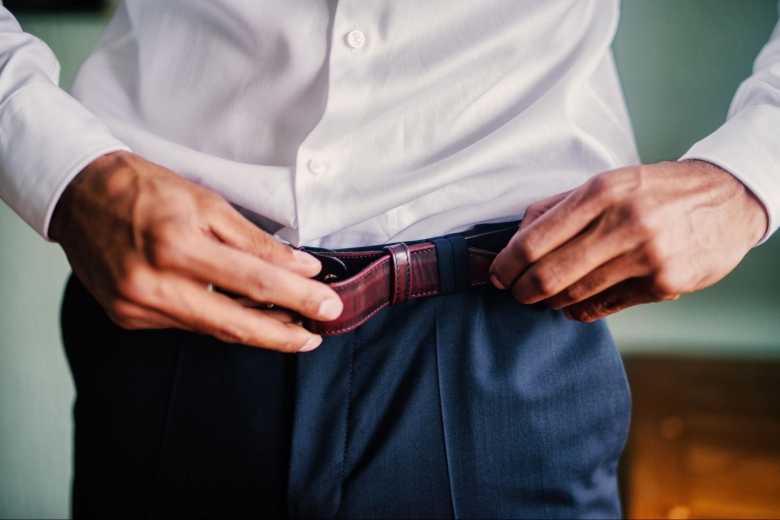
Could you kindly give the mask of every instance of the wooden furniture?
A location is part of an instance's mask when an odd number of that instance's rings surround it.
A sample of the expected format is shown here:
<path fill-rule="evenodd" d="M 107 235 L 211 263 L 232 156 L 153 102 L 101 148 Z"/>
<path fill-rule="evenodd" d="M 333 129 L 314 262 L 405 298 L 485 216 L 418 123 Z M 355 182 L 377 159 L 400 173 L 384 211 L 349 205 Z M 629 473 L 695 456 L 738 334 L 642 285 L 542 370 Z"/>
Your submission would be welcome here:
<path fill-rule="evenodd" d="M 627 355 L 625 361 L 633 395 L 632 430 L 622 465 L 624 503 L 627 516 L 633 518 L 780 518 L 780 360 L 704 359 L 649 355 Z"/>

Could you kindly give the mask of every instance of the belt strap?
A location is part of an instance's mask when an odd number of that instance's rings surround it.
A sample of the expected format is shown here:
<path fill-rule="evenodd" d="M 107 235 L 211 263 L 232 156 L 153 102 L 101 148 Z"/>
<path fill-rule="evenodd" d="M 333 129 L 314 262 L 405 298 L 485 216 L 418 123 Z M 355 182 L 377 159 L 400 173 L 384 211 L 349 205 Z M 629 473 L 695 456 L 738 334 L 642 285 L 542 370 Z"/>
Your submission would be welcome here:
<path fill-rule="evenodd" d="M 488 284 L 489 268 L 495 256 L 517 230 L 517 225 L 473 234 L 454 234 L 425 241 L 395 243 L 371 249 L 328 251 L 311 248 L 306 251 L 323 261 L 323 270 L 316 278 L 327 283 L 342 299 L 344 310 L 338 319 L 326 322 L 304 319 L 304 326 L 311 331 L 325 336 L 342 334 L 354 330 L 388 305 L 397 305 L 412 299 L 453 293 Z"/>

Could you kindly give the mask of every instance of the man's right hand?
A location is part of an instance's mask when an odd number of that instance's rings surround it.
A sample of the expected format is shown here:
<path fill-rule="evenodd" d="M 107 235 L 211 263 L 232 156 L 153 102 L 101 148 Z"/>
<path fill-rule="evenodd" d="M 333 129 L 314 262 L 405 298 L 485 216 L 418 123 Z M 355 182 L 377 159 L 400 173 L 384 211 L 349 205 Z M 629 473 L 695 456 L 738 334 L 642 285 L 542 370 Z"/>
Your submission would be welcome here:
<path fill-rule="evenodd" d="M 78 174 L 65 191 L 55 210 L 49 230 L 49 236 L 63 247 L 74 272 L 116 324 L 129 329 L 178 328 L 209 334 L 223 341 L 288 352 L 310 351 L 323 340 L 296 323 L 292 314 L 282 310 L 262 310 L 242 305 L 230 297 L 207 289 L 209 283 L 255 301 L 272 304 L 318 320 L 333 320 L 342 312 L 342 304 L 337 294 L 324 284 L 311 279 L 322 267 L 313 256 L 284 245 L 247 220 L 220 196 L 179 176 L 173 172 L 127 152 L 115 152 L 97 159 Z"/>

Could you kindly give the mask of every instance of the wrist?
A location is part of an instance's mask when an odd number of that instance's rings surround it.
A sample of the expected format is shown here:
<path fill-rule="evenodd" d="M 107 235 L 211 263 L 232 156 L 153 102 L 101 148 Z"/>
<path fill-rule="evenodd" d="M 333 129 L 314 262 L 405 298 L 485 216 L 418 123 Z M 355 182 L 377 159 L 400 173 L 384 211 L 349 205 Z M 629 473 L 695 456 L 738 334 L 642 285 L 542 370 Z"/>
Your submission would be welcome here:
<path fill-rule="evenodd" d="M 750 228 L 754 231 L 751 237 L 751 247 L 755 246 L 766 234 L 768 230 L 769 220 L 767 209 L 765 206 L 751 190 L 745 186 L 744 191 L 746 201 L 746 205 L 749 209 L 752 224 Z"/>
<path fill-rule="evenodd" d="M 126 161 L 130 153 L 121 150 L 105 154 L 92 161 L 77 174 L 63 191 L 53 211 L 48 230 L 48 235 L 54 242 L 61 243 L 67 235 L 72 217 L 72 212 L 78 198 L 78 194 L 90 177 L 95 174 L 104 175 L 113 169 L 118 161 Z"/>
<path fill-rule="evenodd" d="M 688 164 L 703 171 L 722 176 L 726 183 L 730 183 L 737 187 L 737 192 L 734 200 L 738 201 L 740 214 L 745 225 L 746 239 L 750 247 L 755 246 L 767 233 L 769 222 L 769 215 L 766 207 L 756 195 L 738 177 L 727 170 L 711 162 L 699 159 L 685 159 L 679 162 Z"/>

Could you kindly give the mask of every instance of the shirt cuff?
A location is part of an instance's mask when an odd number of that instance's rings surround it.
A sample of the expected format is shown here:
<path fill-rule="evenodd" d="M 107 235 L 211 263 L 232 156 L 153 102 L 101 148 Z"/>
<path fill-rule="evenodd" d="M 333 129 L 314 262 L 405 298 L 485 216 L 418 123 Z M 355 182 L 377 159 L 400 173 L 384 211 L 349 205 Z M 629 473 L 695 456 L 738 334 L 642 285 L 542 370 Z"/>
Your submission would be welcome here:
<path fill-rule="evenodd" d="M 48 240 L 49 223 L 60 196 L 72 179 L 88 164 L 100 156 L 113 151 L 130 149 L 112 135 L 107 127 L 73 98 L 54 84 L 46 81 L 31 81 L 20 88 L 0 105 L 0 197 L 40 234 Z"/>
<path fill-rule="evenodd" d="M 711 135 L 693 145 L 680 159 L 700 159 L 714 164 L 727 171 L 742 182 L 759 200 L 766 210 L 768 221 L 766 233 L 756 245 L 764 243 L 780 226 L 780 140 L 777 135 L 780 124 L 780 111 L 777 107 L 765 105 L 753 105 L 742 109 Z"/>

